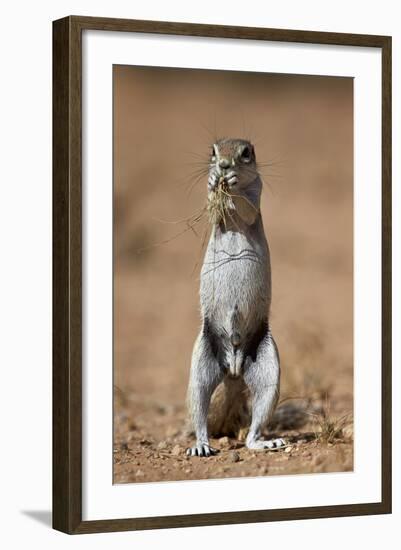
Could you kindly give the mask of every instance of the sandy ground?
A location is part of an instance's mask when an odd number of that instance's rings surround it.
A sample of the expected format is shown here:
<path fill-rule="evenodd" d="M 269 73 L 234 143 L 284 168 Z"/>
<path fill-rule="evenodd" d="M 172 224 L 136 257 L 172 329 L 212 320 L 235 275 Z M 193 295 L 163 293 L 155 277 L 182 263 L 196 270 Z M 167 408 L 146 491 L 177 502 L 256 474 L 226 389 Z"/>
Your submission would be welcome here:
<path fill-rule="evenodd" d="M 114 383 L 115 387 L 114 482 L 121 483 L 322 472 L 351 470 L 353 466 L 352 420 L 353 398 L 353 302 L 352 80 L 344 79 L 149 69 L 117 67 L 115 71 L 114 284 Z M 262 170 L 266 182 L 262 203 L 262 213 L 272 257 L 273 291 L 271 326 L 280 351 L 282 370 L 281 404 L 268 434 L 286 438 L 288 445 L 283 451 L 259 452 L 246 450 L 242 438 L 211 440 L 219 455 L 207 459 L 187 458 L 184 452 L 193 439 L 185 435 L 185 398 L 192 347 L 200 326 L 198 297 L 199 273 L 206 223 L 201 221 L 194 232 L 186 227 L 185 219 L 204 206 L 206 195 L 206 178 L 202 171 L 214 135 L 248 136 L 254 141 L 258 160 L 270 164 Z"/>

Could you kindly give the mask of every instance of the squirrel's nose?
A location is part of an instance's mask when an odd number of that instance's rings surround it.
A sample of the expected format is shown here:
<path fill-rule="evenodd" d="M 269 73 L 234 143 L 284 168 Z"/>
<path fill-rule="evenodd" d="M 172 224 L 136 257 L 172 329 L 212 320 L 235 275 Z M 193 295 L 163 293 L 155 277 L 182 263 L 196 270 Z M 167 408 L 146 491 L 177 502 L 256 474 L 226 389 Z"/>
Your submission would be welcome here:
<path fill-rule="evenodd" d="M 230 164 L 229 160 L 225 158 L 221 158 L 218 163 L 220 168 L 225 169 L 229 167 L 230 165 Z"/>

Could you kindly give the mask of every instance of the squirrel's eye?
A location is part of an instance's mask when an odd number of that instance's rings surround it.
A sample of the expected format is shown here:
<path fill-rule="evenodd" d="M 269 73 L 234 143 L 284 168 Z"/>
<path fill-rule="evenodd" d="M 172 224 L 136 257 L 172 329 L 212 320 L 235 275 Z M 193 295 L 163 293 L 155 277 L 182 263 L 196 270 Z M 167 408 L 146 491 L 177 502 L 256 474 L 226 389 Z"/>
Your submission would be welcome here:
<path fill-rule="evenodd" d="M 252 152 L 250 148 L 248 146 L 244 148 L 241 154 L 241 160 L 244 162 L 250 162 L 252 158 Z"/>
<path fill-rule="evenodd" d="M 211 157 L 212 159 L 216 157 L 216 151 L 214 146 L 212 146 L 211 153 Z"/>

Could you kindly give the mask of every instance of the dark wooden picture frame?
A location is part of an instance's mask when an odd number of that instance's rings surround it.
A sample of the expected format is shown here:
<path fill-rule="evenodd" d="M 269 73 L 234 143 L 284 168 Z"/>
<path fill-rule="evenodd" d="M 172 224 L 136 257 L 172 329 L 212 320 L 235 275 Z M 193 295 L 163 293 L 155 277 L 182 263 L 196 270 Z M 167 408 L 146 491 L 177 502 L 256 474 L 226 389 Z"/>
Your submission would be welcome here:
<path fill-rule="evenodd" d="M 258 522 L 391 513 L 391 37 L 384 36 L 330 33 L 290 30 L 223 26 L 70 16 L 53 22 L 53 528 L 70 534 Z M 382 53 L 382 366 L 382 493 L 380 502 L 358 504 L 187 515 L 82 521 L 82 241 L 81 164 L 81 111 L 82 31 L 87 29 L 191 36 L 228 38 L 380 48 Z"/>

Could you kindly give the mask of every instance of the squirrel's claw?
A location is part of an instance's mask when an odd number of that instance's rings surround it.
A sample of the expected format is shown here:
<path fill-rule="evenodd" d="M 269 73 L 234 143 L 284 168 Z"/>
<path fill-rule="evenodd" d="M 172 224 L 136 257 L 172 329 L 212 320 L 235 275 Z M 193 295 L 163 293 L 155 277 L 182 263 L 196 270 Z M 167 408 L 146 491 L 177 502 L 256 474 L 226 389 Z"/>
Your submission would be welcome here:
<path fill-rule="evenodd" d="M 187 447 L 186 454 L 187 456 L 191 456 L 208 457 L 217 454 L 218 450 L 215 449 L 206 444 L 198 444 L 198 445 L 188 448 Z"/>

